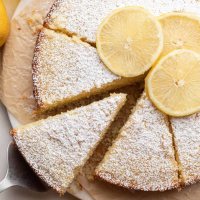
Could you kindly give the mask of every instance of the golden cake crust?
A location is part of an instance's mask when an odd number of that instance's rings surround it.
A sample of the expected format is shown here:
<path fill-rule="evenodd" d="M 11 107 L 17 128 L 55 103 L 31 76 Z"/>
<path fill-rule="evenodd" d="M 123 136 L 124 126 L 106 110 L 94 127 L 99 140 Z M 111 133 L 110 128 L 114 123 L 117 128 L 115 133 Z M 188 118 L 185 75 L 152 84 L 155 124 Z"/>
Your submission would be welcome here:
<path fill-rule="evenodd" d="M 40 33 L 37 38 L 35 47 L 34 51 L 34 55 L 32 63 L 32 77 L 36 76 L 38 63 L 37 57 L 36 55 L 40 53 L 40 48 L 39 48 L 41 41 L 44 36 L 42 33 Z M 33 94 L 36 101 L 38 107 L 43 107 L 44 105 L 44 103 L 42 101 L 39 97 L 38 88 L 34 83 L 34 80 L 33 82 Z"/>

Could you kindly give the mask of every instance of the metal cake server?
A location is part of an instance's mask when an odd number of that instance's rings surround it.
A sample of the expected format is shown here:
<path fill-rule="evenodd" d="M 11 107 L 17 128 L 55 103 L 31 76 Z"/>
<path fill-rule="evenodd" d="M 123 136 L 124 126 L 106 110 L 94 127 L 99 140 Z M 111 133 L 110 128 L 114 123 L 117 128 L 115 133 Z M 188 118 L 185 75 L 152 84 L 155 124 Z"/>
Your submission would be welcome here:
<path fill-rule="evenodd" d="M 48 190 L 49 188 L 39 179 L 28 165 L 14 144 L 11 142 L 8 147 L 7 153 L 8 159 L 8 169 L 5 177 L 0 183 L 0 193 L 11 187 L 15 186 L 19 186 L 32 190 L 39 192 L 44 192 Z"/>

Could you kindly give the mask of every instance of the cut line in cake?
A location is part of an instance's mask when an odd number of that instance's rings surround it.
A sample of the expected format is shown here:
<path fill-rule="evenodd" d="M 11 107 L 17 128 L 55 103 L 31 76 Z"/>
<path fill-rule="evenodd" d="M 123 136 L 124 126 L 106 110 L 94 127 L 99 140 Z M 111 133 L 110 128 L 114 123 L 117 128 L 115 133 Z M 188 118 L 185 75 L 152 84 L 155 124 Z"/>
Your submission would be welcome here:
<path fill-rule="evenodd" d="M 130 189 L 149 191 L 163 191 L 171 189 L 180 188 L 200 181 L 200 177 L 199 173 L 200 169 L 200 140 L 199 127 L 200 117 L 199 113 L 187 117 L 177 118 L 169 118 L 154 107 L 147 97 L 145 93 L 143 93 L 132 113 L 111 147 L 106 154 L 103 160 L 96 169 L 96 176 L 102 180 L 120 186 Z"/>
<path fill-rule="evenodd" d="M 115 118 L 117 114 L 126 102 L 126 94 L 112 94 L 108 97 L 104 99 L 59 115 L 35 122 L 12 130 L 11 133 L 19 150 L 22 154 L 28 163 L 33 169 L 39 177 L 47 183 L 51 187 L 59 193 L 63 194 L 70 189 L 70 186 L 82 169 L 84 165 L 106 133 L 109 127 Z"/>
<path fill-rule="evenodd" d="M 101 61 L 95 48 L 81 41 L 77 38 L 71 38 L 64 34 L 55 32 L 44 28 L 39 35 L 36 45 L 33 61 L 33 78 L 34 94 L 40 113 L 55 108 L 55 107 L 64 105 L 89 96 L 113 89 L 132 84 L 140 79 L 140 77 L 132 78 L 123 78 L 114 74 L 106 68 L 106 66 Z"/>

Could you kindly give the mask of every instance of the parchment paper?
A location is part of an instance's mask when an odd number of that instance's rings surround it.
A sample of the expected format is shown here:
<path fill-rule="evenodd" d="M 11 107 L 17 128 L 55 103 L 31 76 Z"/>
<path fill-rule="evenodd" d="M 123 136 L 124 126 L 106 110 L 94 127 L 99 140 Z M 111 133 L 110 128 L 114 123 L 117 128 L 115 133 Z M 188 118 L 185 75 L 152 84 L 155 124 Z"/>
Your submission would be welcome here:
<path fill-rule="evenodd" d="M 34 114 L 32 114 L 35 107 L 35 102 L 33 98 L 32 85 L 31 62 L 32 62 L 33 52 L 37 35 L 38 32 L 42 26 L 43 21 L 44 17 L 47 13 L 53 1 L 54 0 L 49 0 L 45 1 L 35 0 L 23 10 L 23 6 L 29 2 L 27 1 L 22 1 L 17 13 L 11 23 L 11 32 L 4 49 L 3 54 L 3 66 L 0 79 L 1 90 L 0 94 L 2 102 L 6 105 L 7 109 L 23 124 L 33 121 Z M 20 11 L 22 7 L 22 11 Z"/>
<path fill-rule="evenodd" d="M 5 46 L 3 54 L 3 68 L 1 68 L 0 85 L 1 85 L 0 92 L 0 97 L 7 108 L 20 122 L 24 124 L 34 120 L 33 117 L 32 112 L 35 107 L 35 103 L 32 94 L 32 84 L 31 65 L 34 47 L 38 31 L 40 30 L 44 17 L 48 11 L 53 1 L 53 0 L 29 0 L 22 2 L 11 24 L 11 33 Z M 200 184 L 196 184 L 186 188 L 179 192 L 175 190 L 160 193 L 158 192 L 137 192 L 139 191 L 131 192 L 120 188 L 100 181 L 88 182 L 84 175 L 80 175 L 78 179 L 84 189 L 88 191 L 95 200 L 140 200 L 200 200 Z M 86 200 L 90 199 L 80 192 L 79 198 Z M 25 5 L 28 1 L 28 7 L 22 9 Z"/>

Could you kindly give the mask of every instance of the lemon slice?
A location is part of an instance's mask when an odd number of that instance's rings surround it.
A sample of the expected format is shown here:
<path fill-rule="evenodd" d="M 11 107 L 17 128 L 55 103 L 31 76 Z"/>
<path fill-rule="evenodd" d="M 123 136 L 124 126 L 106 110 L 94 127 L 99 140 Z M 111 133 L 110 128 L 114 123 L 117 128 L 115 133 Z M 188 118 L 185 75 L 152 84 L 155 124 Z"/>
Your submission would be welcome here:
<path fill-rule="evenodd" d="M 163 38 L 162 29 L 157 19 L 144 9 L 139 7 L 126 7 L 117 9 L 110 14 L 107 18 L 105 18 L 98 29 L 97 36 L 97 49 L 101 59 L 108 68 L 114 73 L 121 76 L 128 77 L 135 77 L 145 73 L 152 65 L 156 60 L 160 54 L 163 48 Z"/>
<path fill-rule="evenodd" d="M 163 30 L 164 38 L 164 47 L 161 56 L 165 56 L 166 55 L 170 52 L 174 50 L 183 49 L 187 49 L 195 51 L 199 53 L 200 53 L 200 18 L 197 16 L 192 14 L 186 13 L 181 13 L 174 12 L 162 15 L 158 18 L 161 24 Z"/>
<path fill-rule="evenodd" d="M 9 21 L 6 11 L 4 4 L 3 4 L 2 0 L 0 0 L 0 47 L 4 44 L 8 36 L 10 28 L 9 25 Z"/>
<path fill-rule="evenodd" d="M 152 68 L 148 75 L 146 79 L 146 87 L 147 93 L 152 101 L 158 109 L 167 114 L 171 116 L 179 117 L 180 116 L 186 116 L 194 113 L 200 111 L 200 55 L 193 51 L 184 49 L 182 50 L 176 50 L 161 59 L 156 66 Z"/>

